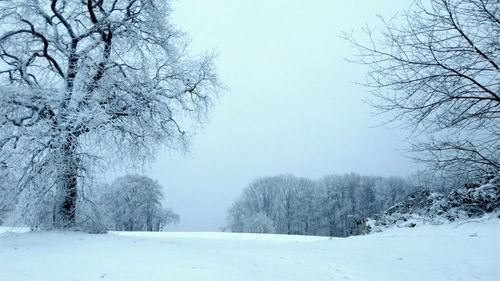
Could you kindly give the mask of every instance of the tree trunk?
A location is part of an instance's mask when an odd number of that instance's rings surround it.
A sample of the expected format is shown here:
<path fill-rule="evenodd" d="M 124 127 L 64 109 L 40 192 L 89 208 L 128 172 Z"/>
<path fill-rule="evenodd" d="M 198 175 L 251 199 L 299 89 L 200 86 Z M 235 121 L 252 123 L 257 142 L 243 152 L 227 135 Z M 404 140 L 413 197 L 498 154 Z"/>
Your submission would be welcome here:
<path fill-rule="evenodd" d="M 61 202 L 59 208 L 60 215 L 57 227 L 66 228 L 74 227 L 76 223 L 75 217 L 76 213 L 77 189 L 77 176 L 78 168 L 76 156 L 76 139 L 71 135 L 66 138 L 66 142 L 62 148 L 62 163 L 60 179 Z"/>

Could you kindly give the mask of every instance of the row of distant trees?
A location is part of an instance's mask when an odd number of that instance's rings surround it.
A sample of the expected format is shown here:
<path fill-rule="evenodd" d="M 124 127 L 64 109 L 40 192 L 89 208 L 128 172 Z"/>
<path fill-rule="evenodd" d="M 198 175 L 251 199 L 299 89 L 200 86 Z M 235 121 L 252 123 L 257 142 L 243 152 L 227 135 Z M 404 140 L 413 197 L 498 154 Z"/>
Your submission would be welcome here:
<path fill-rule="evenodd" d="M 354 173 L 341 175 L 328 175 L 316 181 L 291 175 L 284 175 L 259 178 L 251 182 L 229 209 L 228 226 L 231 231 L 236 232 L 272 233 L 310 235 L 341 236 L 341 237 L 360 234 L 366 231 L 365 226 L 365 219 L 381 212 L 401 201 L 410 193 L 419 189 L 429 188 L 441 190 L 449 190 L 460 183 L 420 174 L 405 178 L 399 177 L 364 176 Z"/>
<path fill-rule="evenodd" d="M 163 206 L 164 195 L 161 186 L 155 181 L 148 177 L 139 175 L 126 175 L 118 178 L 110 184 L 103 184 L 91 189 L 77 201 L 78 214 L 75 219 L 79 228 L 91 232 L 103 232 L 108 230 L 125 231 L 162 231 L 165 226 L 179 221 L 179 216 L 171 209 Z M 6 219 L 12 224 L 22 224 L 38 229 L 52 228 L 56 225 L 58 205 L 60 194 L 55 191 L 33 199 L 34 194 L 23 196 L 12 202 L 4 202 L 4 208 L 0 210 L 0 223 Z M 10 192 L 0 184 L 0 194 L 5 195 Z"/>

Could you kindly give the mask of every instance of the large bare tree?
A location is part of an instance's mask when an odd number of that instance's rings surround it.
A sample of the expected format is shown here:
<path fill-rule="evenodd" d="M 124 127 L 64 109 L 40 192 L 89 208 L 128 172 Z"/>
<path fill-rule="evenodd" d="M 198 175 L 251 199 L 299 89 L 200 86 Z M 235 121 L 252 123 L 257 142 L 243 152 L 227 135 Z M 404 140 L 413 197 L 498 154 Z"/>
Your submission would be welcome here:
<path fill-rule="evenodd" d="M 397 17 L 390 21 L 382 20 L 385 29 L 380 35 L 371 28 L 366 29 L 368 41 L 363 42 L 349 34 L 344 36 L 361 52 L 355 61 L 369 66 L 367 85 L 372 88 L 376 98 L 371 100 L 374 106 L 382 112 L 392 113 L 394 121 L 409 125 L 413 131 L 414 157 L 429 164 L 435 170 L 446 171 L 469 177 L 497 173 L 500 169 L 500 2 L 496 0 L 417 0 L 402 17 Z"/>
<path fill-rule="evenodd" d="M 187 135 L 184 130 L 189 120 L 202 121 L 219 88 L 218 79 L 213 66 L 212 55 L 191 56 L 188 49 L 188 37 L 171 23 L 169 0 L 0 0 L 0 164 L 16 176 L 15 189 L 16 197 L 24 193 L 36 199 L 50 193 L 57 194 L 54 221 L 58 227 L 74 226 L 76 204 L 83 177 L 105 158 L 112 155 L 130 157 L 154 155 L 156 149 L 164 145 L 178 148 L 186 143 Z"/>

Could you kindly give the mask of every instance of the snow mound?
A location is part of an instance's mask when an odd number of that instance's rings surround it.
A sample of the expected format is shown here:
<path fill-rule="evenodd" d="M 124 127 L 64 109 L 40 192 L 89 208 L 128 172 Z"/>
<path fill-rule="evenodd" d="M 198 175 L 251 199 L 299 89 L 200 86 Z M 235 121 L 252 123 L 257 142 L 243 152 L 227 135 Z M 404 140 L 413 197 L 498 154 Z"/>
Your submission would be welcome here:
<path fill-rule="evenodd" d="M 413 227 L 420 224 L 441 224 L 453 221 L 466 221 L 483 217 L 487 218 L 494 217 L 500 218 L 500 176 L 496 176 L 483 185 L 477 184 L 466 185 L 451 192 L 446 195 L 432 190 L 419 190 L 411 194 L 403 201 L 390 208 L 380 215 L 368 220 L 367 224 L 372 231 L 380 231 L 388 227 L 395 226 L 400 226 Z"/>

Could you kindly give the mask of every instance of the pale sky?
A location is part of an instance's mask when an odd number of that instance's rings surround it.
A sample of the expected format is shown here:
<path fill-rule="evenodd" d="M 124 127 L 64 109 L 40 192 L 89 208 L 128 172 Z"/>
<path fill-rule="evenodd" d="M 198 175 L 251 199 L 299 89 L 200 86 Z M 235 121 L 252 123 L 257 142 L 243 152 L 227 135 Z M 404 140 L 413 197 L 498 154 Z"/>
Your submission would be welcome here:
<path fill-rule="evenodd" d="M 343 31 L 358 30 L 367 24 L 371 26 L 378 24 L 377 14 L 390 17 L 408 7 L 410 0 L 345 1 L 321 0 L 179 0 L 174 3 L 173 21 L 191 36 L 193 51 L 216 49 L 218 53 L 217 65 L 221 80 L 228 89 L 216 104 L 207 124 L 192 140 L 190 151 L 184 155 L 175 152 L 162 154 L 145 174 L 157 180 L 165 189 L 166 203 L 179 213 L 182 222 L 174 230 L 185 231 L 213 231 L 225 226 L 227 209 L 249 182 L 256 177 L 290 173 L 315 179 L 328 174 L 351 172 L 373 175 L 406 175 L 415 170 L 416 166 L 400 154 L 407 144 L 403 141 L 408 132 L 378 126 L 385 119 L 372 116 L 373 110 L 361 100 L 369 96 L 367 89 L 353 83 L 364 79 L 365 70 L 362 66 L 346 63 L 343 58 L 354 56 L 355 52 L 340 36 Z"/>

